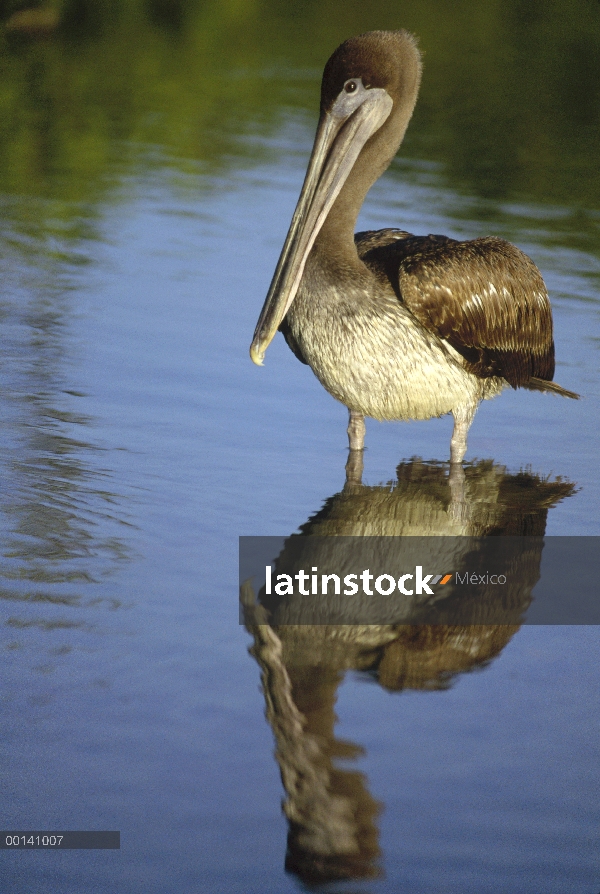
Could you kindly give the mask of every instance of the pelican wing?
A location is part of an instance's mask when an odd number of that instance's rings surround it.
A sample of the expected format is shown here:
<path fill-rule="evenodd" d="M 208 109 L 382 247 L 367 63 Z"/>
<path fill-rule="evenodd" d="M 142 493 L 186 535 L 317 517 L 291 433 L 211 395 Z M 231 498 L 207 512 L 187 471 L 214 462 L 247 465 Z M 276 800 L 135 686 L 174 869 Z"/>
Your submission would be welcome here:
<path fill-rule="evenodd" d="M 482 377 L 501 376 L 513 387 L 528 386 L 531 379 L 551 381 L 554 373 L 554 350 L 551 309 L 546 289 L 540 273 L 531 260 L 516 247 L 500 239 L 489 237 L 461 242 L 441 236 L 416 237 L 389 230 L 379 244 L 374 244 L 374 234 L 360 234 L 357 238 L 357 249 L 364 262 L 391 282 L 401 300 L 423 326 L 448 342 L 464 359 L 469 370 Z"/>

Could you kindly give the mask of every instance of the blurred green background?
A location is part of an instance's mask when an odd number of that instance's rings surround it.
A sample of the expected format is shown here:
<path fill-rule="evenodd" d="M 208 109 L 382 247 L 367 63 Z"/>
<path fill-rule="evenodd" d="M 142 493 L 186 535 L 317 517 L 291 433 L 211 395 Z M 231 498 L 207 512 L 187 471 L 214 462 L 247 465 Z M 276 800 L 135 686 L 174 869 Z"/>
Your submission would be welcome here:
<path fill-rule="evenodd" d="M 79 218 L 83 204 L 90 211 L 116 180 L 161 162 L 221 173 L 268 152 L 261 140 L 240 140 L 238 135 L 275 132 L 287 107 L 306 111 L 308 121 L 316 119 L 320 74 L 330 52 L 346 37 L 367 29 L 405 27 L 417 34 L 426 60 L 422 92 L 402 153 L 439 163 L 454 187 L 494 200 L 526 198 L 590 210 L 600 208 L 600 4 L 595 0 L 454 0 L 372 0 L 367 4 L 353 0 L 296 0 L 292 4 L 274 0 L 57 0 L 36 6 L 12 0 L 0 0 L 0 188 L 8 214 L 23 223 L 51 228 Z M 52 200 L 42 206 L 24 201 L 25 196 Z"/>

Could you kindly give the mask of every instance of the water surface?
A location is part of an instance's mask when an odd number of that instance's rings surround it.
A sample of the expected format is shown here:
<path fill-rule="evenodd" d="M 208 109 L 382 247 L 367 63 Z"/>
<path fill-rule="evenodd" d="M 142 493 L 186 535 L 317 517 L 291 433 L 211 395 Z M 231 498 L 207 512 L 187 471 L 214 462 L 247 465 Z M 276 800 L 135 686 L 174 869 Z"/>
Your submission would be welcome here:
<path fill-rule="evenodd" d="M 340 39 L 367 28 L 405 25 L 419 34 L 426 64 L 421 101 L 402 153 L 367 199 L 360 228 L 394 226 L 464 238 L 488 233 L 513 240 L 541 266 L 554 306 L 558 382 L 582 394 L 580 403 L 512 390 L 481 407 L 470 433 L 468 459 L 488 501 L 492 482 L 513 482 L 521 473 L 556 490 L 536 511 L 547 534 L 599 534 L 597 466 L 600 236 L 600 184 L 597 163 L 600 40 L 596 4 L 492 3 L 459 2 L 453 15 L 434 2 L 408 3 L 401 23 L 395 3 L 345 4 L 344 22 L 327 2 L 292 13 L 279 4 L 132 4 L 127 15 L 116 3 L 74 18 L 64 3 L 60 28 L 42 39 L 4 34 L 1 132 L 0 473 L 3 827 L 122 830 L 120 852 L 1 853 L 5 891 L 285 891 L 343 876 L 329 891 L 586 892 L 598 889 L 598 636 L 595 628 L 504 628 L 485 639 L 460 630 L 437 642 L 389 636 L 347 643 L 285 637 L 282 661 L 238 623 L 237 539 L 240 534 L 290 535 L 339 495 L 345 483 L 346 413 L 277 337 L 260 371 L 249 362 L 247 348 L 302 180 L 314 129 L 320 67 Z M 365 500 L 382 484 L 409 482 L 417 502 L 444 488 L 451 419 L 409 424 L 368 424 L 364 476 Z M 351 814 L 356 846 L 318 861 L 304 837 L 324 794 Z M 303 822 L 289 824 L 279 806 L 290 799 L 279 774 L 297 760 L 318 782 L 305 791 Z M 265 707 L 266 677 L 280 672 L 294 696 L 287 715 Z M 305 723 L 290 752 L 282 743 L 297 711 Z"/>

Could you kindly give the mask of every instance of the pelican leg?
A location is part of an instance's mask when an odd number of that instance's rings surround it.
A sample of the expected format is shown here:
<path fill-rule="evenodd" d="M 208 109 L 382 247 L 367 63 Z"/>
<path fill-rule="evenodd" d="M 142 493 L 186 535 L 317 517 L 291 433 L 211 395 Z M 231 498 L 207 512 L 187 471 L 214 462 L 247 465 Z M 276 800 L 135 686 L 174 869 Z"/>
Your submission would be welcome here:
<path fill-rule="evenodd" d="M 450 464 L 461 463 L 467 450 L 467 438 L 468 432 L 476 411 L 476 407 L 459 408 L 452 411 L 454 419 L 454 426 L 450 444 Z"/>
<path fill-rule="evenodd" d="M 467 501 L 466 486 L 466 478 L 464 469 L 461 463 L 452 463 L 450 467 L 449 478 L 449 484 L 451 497 L 448 509 L 448 514 L 456 523 L 465 524 L 469 523 L 471 515 L 471 508 Z"/>
<path fill-rule="evenodd" d="M 363 415 L 349 409 L 349 423 L 347 431 L 349 440 L 349 450 L 364 450 L 364 441 L 366 429 Z"/>
<path fill-rule="evenodd" d="M 362 485 L 363 463 L 363 450 L 349 450 L 347 463 L 345 468 L 346 474 L 346 485 Z"/>

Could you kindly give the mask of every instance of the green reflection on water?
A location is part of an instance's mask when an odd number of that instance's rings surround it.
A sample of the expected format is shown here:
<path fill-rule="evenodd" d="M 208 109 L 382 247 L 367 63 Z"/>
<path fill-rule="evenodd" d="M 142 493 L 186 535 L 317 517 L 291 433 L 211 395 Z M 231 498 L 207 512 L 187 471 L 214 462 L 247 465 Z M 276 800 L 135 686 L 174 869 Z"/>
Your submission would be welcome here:
<path fill-rule="evenodd" d="M 266 151 L 260 140 L 239 141 L 240 134 L 273 132 L 288 108 L 304 109 L 316 118 L 320 72 L 329 53 L 344 37 L 372 28 L 408 27 L 418 35 L 425 55 L 424 85 L 403 153 L 441 162 L 452 185 L 494 200 L 525 195 L 534 200 L 593 208 L 600 207 L 600 172 L 597 161 L 600 126 L 600 10 L 596 0 L 465 0 L 448 5 L 444 0 L 375 0 L 367 5 L 356 0 L 284 3 L 280 0 L 63 0 L 48 4 L 57 14 L 44 28 L 10 16 L 17 4 L 6 0 L 0 7 L 6 25 L 0 34 L 0 192 L 53 198 L 52 218 L 69 219 L 81 214 L 81 205 L 95 203 L 121 175 L 164 162 L 185 167 L 191 159 L 211 173 L 261 158 Z M 25 202 L 14 213 L 35 217 Z"/>

